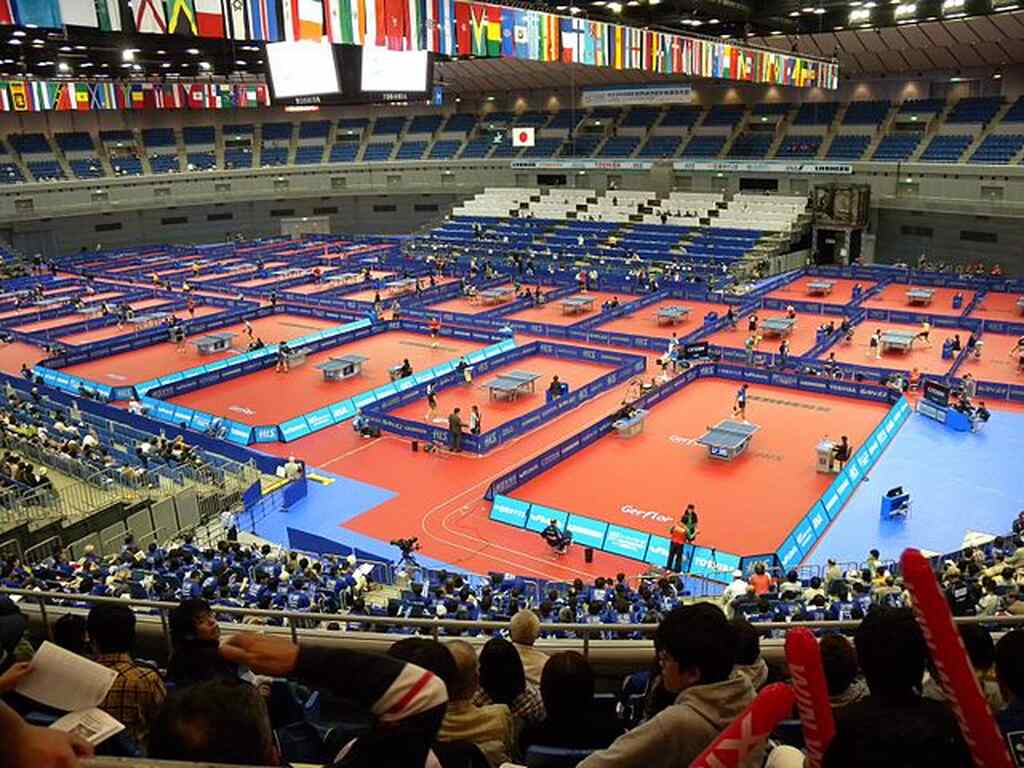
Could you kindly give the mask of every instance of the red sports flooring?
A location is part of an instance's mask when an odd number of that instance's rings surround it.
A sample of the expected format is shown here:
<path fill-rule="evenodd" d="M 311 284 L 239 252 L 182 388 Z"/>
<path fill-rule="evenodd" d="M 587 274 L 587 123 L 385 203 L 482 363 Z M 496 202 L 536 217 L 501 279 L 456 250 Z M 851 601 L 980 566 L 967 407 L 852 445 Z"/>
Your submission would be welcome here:
<path fill-rule="evenodd" d="M 1021 295 L 1005 293 L 989 293 L 983 297 L 981 304 L 970 313 L 969 317 L 990 320 L 1024 323 L 1024 311 L 1016 303 L 1021 299 Z"/>
<path fill-rule="evenodd" d="M 703 327 L 704 317 L 710 312 L 716 312 L 722 317 L 728 309 L 728 305 L 680 299 L 669 299 L 641 309 L 629 315 L 598 325 L 596 329 L 603 332 L 613 332 L 658 337 L 670 338 L 674 331 L 681 338 Z M 657 320 L 657 312 L 661 309 L 675 306 L 687 307 L 691 312 L 684 322 L 675 325 L 659 324 Z"/>
<path fill-rule="evenodd" d="M 439 348 L 433 349 L 428 336 L 401 332 L 386 332 L 311 355 L 304 364 L 286 373 L 277 373 L 273 367 L 171 399 L 175 403 L 249 424 L 276 424 L 388 383 L 390 379 L 388 369 L 407 358 L 416 372 L 482 348 L 481 344 L 446 338 L 439 339 Z M 322 373 L 313 366 L 340 354 L 360 354 L 370 358 L 364 365 L 362 375 L 337 382 L 324 382 Z"/>
<path fill-rule="evenodd" d="M 505 316 L 511 319 L 529 322 L 536 322 L 566 326 L 591 318 L 600 313 L 602 304 L 618 295 L 604 292 L 589 291 L 585 294 L 579 292 L 560 299 L 550 301 L 542 306 L 524 310 Z M 566 298 L 574 298 L 583 296 L 594 298 L 593 308 L 583 313 L 568 315 L 563 312 L 562 301 Z M 619 296 L 620 300 L 627 297 Z"/>
<path fill-rule="evenodd" d="M 92 330 L 80 332 L 68 335 L 58 336 L 58 340 L 65 343 L 79 345 L 112 338 L 134 332 L 135 328 L 129 324 L 119 327 L 115 324 Z M 224 312 L 224 308 L 209 306 L 198 306 L 195 312 L 195 317 L 199 318 Z M 182 309 L 176 313 L 183 318 L 187 318 L 189 314 Z"/>
<path fill-rule="evenodd" d="M 513 302 L 514 298 L 499 304 L 485 304 L 479 301 L 472 301 L 466 298 L 461 297 L 429 305 L 429 310 L 444 312 L 451 312 L 474 315 L 495 311 L 507 306 Z M 513 284 L 509 282 L 494 287 L 512 288 Z M 542 295 L 549 293 L 551 289 L 543 289 Z M 535 285 L 531 290 L 535 289 Z"/>
<path fill-rule="evenodd" d="M 237 349 L 227 352 L 200 356 L 194 345 L 187 344 L 185 352 L 177 352 L 174 345 L 167 343 L 143 348 L 68 367 L 62 370 L 75 375 L 100 382 L 119 381 L 133 384 L 213 362 L 236 353 L 247 343 L 244 338 L 244 325 L 238 324 L 216 330 L 240 334 L 235 341 Z M 254 334 L 269 344 L 301 336 L 338 325 L 331 321 L 286 314 L 279 314 L 251 320 Z"/>
<path fill-rule="evenodd" d="M 977 380 L 1024 385 L 1024 373 L 1018 367 L 1019 354 L 1009 355 L 1019 337 L 1014 336 L 986 333 L 980 338 L 984 344 L 981 359 L 969 357 L 957 372 L 959 376 L 969 372 Z"/>
<path fill-rule="evenodd" d="M 871 297 L 862 302 L 861 307 L 872 309 L 878 309 L 899 310 L 937 315 L 960 316 L 964 309 L 952 309 L 952 300 L 954 295 L 959 292 L 963 294 L 965 308 L 973 299 L 973 292 L 950 288 L 942 288 L 927 286 L 912 286 L 904 284 L 890 284 L 877 296 Z M 932 302 L 927 305 L 911 305 L 907 299 L 907 291 L 912 288 L 927 288 L 934 291 Z"/>
<path fill-rule="evenodd" d="M 966 341 L 968 333 L 932 327 L 930 333 L 930 348 L 920 340 L 914 342 L 912 350 L 906 352 L 889 350 L 876 359 L 869 346 L 869 339 L 876 330 L 897 330 L 920 331 L 920 326 L 866 320 L 856 327 L 852 342 L 847 344 L 841 341 L 832 347 L 828 352 L 836 352 L 836 361 L 904 371 L 910 371 L 916 367 L 922 374 L 946 375 L 953 363 L 953 359 L 943 360 L 941 354 L 944 340 L 960 333 L 962 342 Z"/>
<path fill-rule="evenodd" d="M 768 293 L 765 297 L 788 301 L 811 301 L 820 303 L 844 305 L 849 303 L 852 299 L 852 288 L 859 283 L 865 292 L 877 284 L 871 281 L 859 281 L 850 279 L 832 278 L 803 277 L 775 291 Z M 812 295 L 807 290 L 808 283 L 821 281 L 826 279 L 835 282 L 832 293 L 826 296 Z"/>
<path fill-rule="evenodd" d="M 22 363 L 27 363 L 31 367 L 47 356 L 41 348 L 20 342 L 14 342 L 9 344 L 0 344 L 0 370 L 16 375 L 20 370 Z"/>
<path fill-rule="evenodd" d="M 612 367 L 578 361 L 564 360 L 543 356 L 531 356 L 474 377 L 472 385 L 447 388 L 437 394 L 438 405 L 436 418 L 447 424 L 447 416 L 457 407 L 461 407 L 463 420 L 468 422 L 471 405 L 476 405 L 480 408 L 483 432 L 545 405 L 545 389 L 555 375 L 570 386 L 570 390 L 575 390 L 611 371 Z M 534 393 L 522 395 L 513 401 L 492 399 L 485 385 L 488 380 L 506 370 L 528 371 L 540 375 Z M 396 416 L 429 424 L 427 417 L 426 400 L 410 404 L 392 412 Z"/>
<path fill-rule="evenodd" d="M 737 385 L 733 382 L 697 381 L 651 410 L 642 435 L 625 440 L 611 434 L 513 492 L 514 497 L 665 536 L 688 502 L 696 504 L 700 521 L 700 544 L 745 554 L 775 551 L 833 479 L 816 471 L 816 445 L 824 435 L 847 435 L 855 446 L 868 436 L 887 411 L 885 407 L 766 387 L 750 387 L 747 420 L 760 427 L 746 452 L 730 462 L 710 458 L 705 447 L 694 444 L 707 426 L 730 416 Z M 646 512 L 656 513 L 657 517 L 640 516 Z"/>
<path fill-rule="evenodd" d="M 797 313 L 797 323 L 788 336 L 791 356 L 803 355 L 815 345 L 817 336 L 817 328 L 824 322 L 833 320 L 838 323 L 839 319 L 831 316 Z M 746 341 L 750 334 L 747 329 L 749 316 L 738 316 L 736 329 L 723 329 L 706 338 L 711 344 L 744 350 Z M 776 335 L 765 335 L 759 324 L 758 335 L 760 339 L 755 349 L 759 353 L 778 353 L 783 337 Z M 785 313 L 780 310 L 759 310 L 757 314 L 760 321 L 770 318 L 784 317 Z"/>
<path fill-rule="evenodd" d="M 375 289 L 369 289 L 352 293 L 348 293 L 341 297 L 346 300 L 373 302 L 378 294 L 382 301 L 390 302 L 395 298 L 383 285 L 379 290 Z M 453 278 L 435 278 L 435 286 L 445 285 L 457 281 Z M 421 278 L 421 284 L 425 290 L 429 284 L 426 278 Z M 398 297 L 400 301 L 405 297 Z"/>
<path fill-rule="evenodd" d="M 343 286 L 337 281 L 325 280 L 319 283 L 313 281 L 284 289 L 284 293 L 294 293 L 304 295 L 312 295 L 331 290 L 335 290 Z M 370 276 L 374 279 L 388 278 L 394 273 L 378 270 L 372 270 Z M 343 298 L 349 298 L 348 295 Z"/>

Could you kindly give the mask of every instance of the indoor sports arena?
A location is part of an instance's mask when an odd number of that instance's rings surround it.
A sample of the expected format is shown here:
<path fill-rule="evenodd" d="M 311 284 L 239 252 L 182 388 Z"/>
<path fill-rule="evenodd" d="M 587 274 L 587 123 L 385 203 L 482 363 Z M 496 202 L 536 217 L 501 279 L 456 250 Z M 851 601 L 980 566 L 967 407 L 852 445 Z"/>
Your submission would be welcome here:
<path fill-rule="evenodd" d="M 0 768 L 298 765 L 400 768 L 951 768 L 1024 766 L 1024 96 L 1024 8 L 1011 0 L 618 0 L 479 2 L 468 0 L 0 0 L 0 735 Z"/>

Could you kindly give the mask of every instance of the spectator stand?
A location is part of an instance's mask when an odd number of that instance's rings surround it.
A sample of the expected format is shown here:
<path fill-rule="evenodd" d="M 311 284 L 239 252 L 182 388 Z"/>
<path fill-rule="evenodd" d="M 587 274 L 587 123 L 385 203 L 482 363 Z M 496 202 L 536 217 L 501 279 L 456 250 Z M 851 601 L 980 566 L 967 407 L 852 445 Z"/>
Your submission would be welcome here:
<path fill-rule="evenodd" d="M 478 436 L 467 434 L 463 440 L 463 449 L 471 453 L 484 454 L 548 422 L 562 413 L 646 370 L 646 360 L 643 356 L 544 342 L 532 342 L 519 348 L 503 341 L 507 347 L 495 356 L 474 359 L 472 352 L 466 359 L 473 368 L 475 376 L 479 377 L 494 369 L 506 366 L 514 361 L 538 355 L 581 360 L 616 366 L 615 370 L 564 396 L 522 415 Z M 389 415 L 388 411 L 424 397 L 422 386 L 431 381 L 438 390 L 461 385 L 463 381 L 461 372 L 453 369 L 441 376 L 429 379 L 413 376 L 414 385 L 407 390 L 367 406 L 364 413 L 373 425 L 389 433 L 424 442 L 446 444 L 448 430 Z"/>

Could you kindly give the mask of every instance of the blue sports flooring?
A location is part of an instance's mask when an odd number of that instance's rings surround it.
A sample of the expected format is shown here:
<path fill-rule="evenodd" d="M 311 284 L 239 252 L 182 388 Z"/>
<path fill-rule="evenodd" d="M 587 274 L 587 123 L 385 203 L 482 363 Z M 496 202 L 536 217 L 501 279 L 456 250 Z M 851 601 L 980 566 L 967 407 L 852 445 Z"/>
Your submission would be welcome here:
<path fill-rule="evenodd" d="M 307 481 L 307 496 L 287 510 L 274 511 L 256 524 L 255 534 L 279 545 L 305 551 L 333 554 L 347 554 L 353 547 L 378 559 L 397 560 L 400 552 L 386 542 L 341 527 L 344 523 L 389 500 L 396 495 L 393 491 L 334 474 L 321 469 L 311 468 L 308 474 L 333 479 L 333 483 L 327 485 L 311 480 Z M 423 566 L 454 571 L 464 570 L 430 558 L 417 556 L 417 561 Z"/>
<path fill-rule="evenodd" d="M 908 546 L 943 554 L 960 549 L 968 532 L 1001 535 L 1008 532 L 1017 513 L 1024 509 L 1024 413 L 993 410 L 991 419 L 979 433 L 955 432 L 928 418 L 913 413 L 828 530 L 805 562 L 818 565 L 833 557 L 838 562 L 863 561 L 871 548 L 878 548 L 883 559 L 896 559 Z M 911 496 L 912 510 L 906 520 L 880 520 L 881 498 L 888 489 L 901 485 Z"/>

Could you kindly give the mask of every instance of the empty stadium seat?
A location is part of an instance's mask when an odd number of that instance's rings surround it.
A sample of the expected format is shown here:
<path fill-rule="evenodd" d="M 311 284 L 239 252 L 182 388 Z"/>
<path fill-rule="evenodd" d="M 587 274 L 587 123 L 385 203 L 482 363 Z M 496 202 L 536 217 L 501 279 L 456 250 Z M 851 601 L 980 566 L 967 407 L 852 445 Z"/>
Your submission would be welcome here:
<path fill-rule="evenodd" d="M 574 140 L 571 138 L 564 144 L 560 153 L 561 156 L 587 157 L 591 157 L 603 139 L 603 136 L 599 135 L 580 134 L 576 136 Z"/>
<path fill-rule="evenodd" d="M 406 121 L 406 117 L 381 117 L 376 119 L 372 132 L 374 136 L 385 135 L 396 135 L 400 133 L 405 125 Z"/>
<path fill-rule="evenodd" d="M 260 162 L 262 167 L 274 167 L 286 165 L 288 161 L 288 149 L 283 147 L 268 147 L 264 146 L 261 150 Z"/>
<path fill-rule="evenodd" d="M 6 184 L 19 183 L 25 181 L 23 174 L 16 164 L 7 162 L 0 162 L 0 183 Z"/>
<path fill-rule="evenodd" d="M 255 129 L 253 124 L 227 124 L 223 126 L 222 132 L 225 137 L 238 136 L 251 136 L 254 132 Z"/>
<path fill-rule="evenodd" d="M 305 139 L 326 139 L 330 131 L 330 122 L 325 120 L 309 121 L 300 123 L 298 137 L 300 140 Z"/>
<path fill-rule="evenodd" d="M 407 134 L 432 134 L 439 129 L 444 121 L 444 116 L 436 114 L 429 115 L 420 115 L 414 116 L 410 122 Z"/>
<path fill-rule="evenodd" d="M 467 142 L 463 148 L 460 159 L 481 159 L 487 156 L 494 146 L 493 140 L 489 137 L 480 137 Z"/>
<path fill-rule="evenodd" d="M 863 157 L 871 142 L 871 135 L 853 134 L 851 135 L 839 135 L 835 137 L 830 146 L 826 159 L 831 160 L 859 160 Z"/>
<path fill-rule="evenodd" d="M 363 156 L 363 161 L 385 161 L 389 159 L 395 145 L 390 142 L 376 142 L 367 145 Z"/>
<path fill-rule="evenodd" d="M 174 131 L 168 128 L 154 128 L 152 129 L 143 129 L 142 134 L 143 144 L 148 148 L 173 147 L 176 143 Z"/>
<path fill-rule="evenodd" d="M 141 160 L 138 157 L 126 155 L 111 158 L 110 162 L 115 174 L 121 176 L 135 176 L 143 174 L 143 168 Z"/>
<path fill-rule="evenodd" d="M 646 128 L 652 126 L 657 120 L 661 113 L 659 109 L 651 107 L 634 107 L 626 116 L 621 123 L 621 127 L 629 127 Z"/>
<path fill-rule="evenodd" d="M 183 140 L 186 145 L 213 145 L 217 139 L 214 126 L 185 126 L 182 132 L 183 136 Z"/>
<path fill-rule="evenodd" d="M 463 142 L 459 140 L 440 140 L 435 142 L 431 148 L 429 155 L 429 159 L 451 159 L 455 157 L 462 146 Z"/>
<path fill-rule="evenodd" d="M 677 136 L 651 136 L 640 150 L 637 156 L 643 158 L 667 158 L 675 156 L 682 142 L 681 138 Z"/>
<path fill-rule="evenodd" d="M 65 152 L 75 152 L 90 151 L 94 150 L 94 145 L 91 137 L 88 133 L 82 132 L 72 132 L 70 133 L 59 133 L 55 134 L 56 141 L 59 148 Z"/>
<path fill-rule="evenodd" d="M 931 141 L 920 158 L 921 162 L 957 163 L 964 152 L 973 141 L 973 137 L 966 135 L 936 135 Z"/>
<path fill-rule="evenodd" d="M 93 157 L 91 158 L 77 158 L 69 159 L 68 163 L 75 177 L 81 179 L 91 179 L 104 177 L 105 173 L 99 158 Z"/>
<path fill-rule="evenodd" d="M 726 136 L 694 136 L 683 149 L 682 157 L 693 158 L 697 157 L 710 158 L 718 157 L 724 147 L 726 140 Z"/>
<path fill-rule="evenodd" d="M 296 147 L 295 163 L 298 165 L 309 165 L 321 163 L 323 157 L 325 146 L 322 144 L 305 145 Z"/>
<path fill-rule="evenodd" d="M 1024 97 L 1021 97 L 1014 103 L 1002 118 L 1002 123 L 1019 123 L 1024 122 Z"/>
<path fill-rule="evenodd" d="M 702 126 L 725 126 L 732 127 L 739 123 L 742 119 L 746 110 L 745 105 L 715 105 L 711 109 L 704 121 Z"/>
<path fill-rule="evenodd" d="M 477 123 L 477 119 L 475 115 L 464 113 L 458 113 L 450 116 L 441 130 L 444 133 L 467 133 L 473 130 Z"/>
<path fill-rule="evenodd" d="M 251 168 L 253 159 L 252 151 L 247 148 L 225 148 L 224 153 L 224 164 L 226 169 L 232 169 Z"/>
<path fill-rule="evenodd" d="M 1024 147 L 1024 135 L 1018 134 L 994 134 L 987 136 L 969 159 L 969 163 L 992 164 L 1008 164 Z"/>
<path fill-rule="evenodd" d="M 25 162 L 29 171 L 36 181 L 46 181 L 61 180 L 65 178 L 64 171 L 58 162 L 54 160 L 29 160 Z"/>
<path fill-rule="evenodd" d="M 840 105 L 835 102 L 825 102 L 821 103 L 813 102 L 805 102 L 800 107 L 794 120 L 794 125 L 810 126 L 813 125 L 830 125 L 834 120 Z"/>
<path fill-rule="evenodd" d="M 29 154 L 52 153 L 52 148 L 44 134 L 40 133 L 28 133 L 26 134 L 12 134 L 7 137 L 8 141 L 15 151 L 21 154 Z"/>
<path fill-rule="evenodd" d="M 625 137 L 621 136 L 609 138 L 599 152 L 601 157 L 617 157 L 624 158 L 632 156 L 640 144 L 641 139 L 638 137 Z"/>
<path fill-rule="evenodd" d="M 889 112 L 891 105 L 889 101 L 859 101 L 850 103 L 842 121 L 842 125 L 867 125 L 876 126 L 882 124 Z"/>
<path fill-rule="evenodd" d="M 673 106 L 668 108 L 658 127 L 689 127 L 695 125 L 703 112 L 703 108 L 692 106 Z"/>
<path fill-rule="evenodd" d="M 900 106 L 900 113 L 913 114 L 935 114 L 945 110 L 945 101 L 941 99 L 911 99 L 903 102 Z"/>
<path fill-rule="evenodd" d="M 151 168 L 153 173 L 161 173 L 176 172 L 180 171 L 180 166 L 177 154 L 165 154 L 152 154 L 149 159 Z"/>
<path fill-rule="evenodd" d="M 762 102 L 754 105 L 752 109 L 752 114 L 756 116 L 769 115 L 784 115 L 791 109 L 793 105 L 787 102 Z"/>
<path fill-rule="evenodd" d="M 417 160 L 422 159 L 423 155 L 426 150 L 428 145 L 428 141 L 405 141 L 400 144 L 396 157 L 397 160 Z"/>
<path fill-rule="evenodd" d="M 583 116 L 580 112 L 573 112 L 569 110 L 563 110 L 554 114 L 547 126 L 548 129 L 574 129 Z"/>
<path fill-rule="evenodd" d="M 541 138 L 536 140 L 534 146 L 525 149 L 522 156 L 525 158 L 545 158 L 554 157 L 561 147 L 563 143 L 563 139 L 559 138 Z"/>
<path fill-rule="evenodd" d="M 192 169 L 198 171 L 210 170 L 216 168 L 216 158 L 214 152 L 193 152 L 187 154 L 187 162 Z"/>
<path fill-rule="evenodd" d="M 348 141 L 346 142 L 338 142 L 331 147 L 329 158 L 329 162 L 354 162 L 357 156 L 360 144 L 354 141 Z"/>
<path fill-rule="evenodd" d="M 766 156 L 774 139 L 774 134 L 765 132 L 745 133 L 737 137 L 729 150 L 728 157 L 733 158 L 762 159 Z"/>
<path fill-rule="evenodd" d="M 289 140 L 292 134 L 293 124 L 289 122 L 270 122 L 262 124 L 262 136 L 264 140 Z"/>
<path fill-rule="evenodd" d="M 1001 97 L 974 97 L 961 99 L 950 112 L 946 120 L 947 124 L 987 123 L 991 121 L 1002 107 L 1003 103 Z"/>
<path fill-rule="evenodd" d="M 903 161 L 909 158 L 916 150 L 921 140 L 921 134 L 901 134 L 886 135 L 877 147 L 872 157 L 873 160 L 886 161 Z"/>

